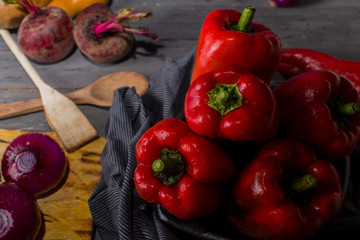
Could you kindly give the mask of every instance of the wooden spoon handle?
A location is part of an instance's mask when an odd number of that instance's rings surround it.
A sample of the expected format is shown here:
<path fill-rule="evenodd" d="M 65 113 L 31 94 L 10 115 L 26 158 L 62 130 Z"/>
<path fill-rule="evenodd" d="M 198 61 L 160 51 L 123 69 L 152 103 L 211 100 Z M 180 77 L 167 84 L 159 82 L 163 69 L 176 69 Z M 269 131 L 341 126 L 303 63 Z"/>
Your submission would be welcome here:
<path fill-rule="evenodd" d="M 11 102 L 3 104 L 0 105 L 0 119 L 3 119 L 12 117 L 22 115 L 39 111 L 43 110 L 42 100 L 39 98 L 35 99 L 31 99 L 22 101 Z"/>
<path fill-rule="evenodd" d="M 35 99 L 31 99 L 0 104 L 0 119 L 10 118 L 13 117 L 22 115 L 36 112 L 41 111 L 44 109 L 41 98 L 37 98 Z M 65 94 L 65 95 L 75 103 L 78 104 L 85 104 L 89 102 L 87 102 L 81 98 L 77 97 L 78 96 L 77 91 L 69 93 Z"/>

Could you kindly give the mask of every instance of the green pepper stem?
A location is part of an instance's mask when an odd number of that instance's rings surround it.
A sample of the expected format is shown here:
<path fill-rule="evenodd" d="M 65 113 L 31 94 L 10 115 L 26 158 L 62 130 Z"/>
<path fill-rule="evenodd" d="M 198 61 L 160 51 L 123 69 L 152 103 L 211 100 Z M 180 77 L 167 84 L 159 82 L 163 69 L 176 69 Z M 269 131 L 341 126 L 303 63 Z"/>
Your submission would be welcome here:
<path fill-rule="evenodd" d="M 216 97 L 217 101 L 220 102 L 225 102 L 229 97 L 229 93 L 223 89 L 220 89 Z"/>
<path fill-rule="evenodd" d="M 185 169 L 184 163 L 182 159 L 181 155 L 179 152 L 170 150 L 164 147 L 160 155 L 160 158 L 156 160 L 153 162 L 151 167 L 154 172 L 154 175 L 165 184 L 168 185 L 172 185 L 176 183 L 180 180 L 184 173 Z"/>
<path fill-rule="evenodd" d="M 182 162 L 169 158 L 165 159 L 158 159 L 154 161 L 152 165 L 152 169 L 154 172 L 167 174 L 170 175 L 174 175 L 179 173 L 179 167 L 180 163 L 182 166 Z"/>
<path fill-rule="evenodd" d="M 155 172 L 162 172 L 164 170 L 165 166 L 164 162 L 160 159 L 156 160 L 155 160 L 152 165 L 152 170 Z"/>
<path fill-rule="evenodd" d="M 346 103 L 348 104 L 343 104 L 339 105 L 337 109 L 339 113 L 340 113 L 346 116 L 349 116 L 357 113 L 360 112 L 360 104 L 356 103 Z"/>
<path fill-rule="evenodd" d="M 290 186 L 292 191 L 295 193 L 302 193 L 314 188 L 317 186 L 317 180 L 315 176 L 311 174 L 306 174 L 306 175 L 292 179 L 291 184 Z"/>
<path fill-rule="evenodd" d="M 251 6 L 249 6 L 244 9 L 238 22 L 236 26 L 236 28 L 239 32 L 240 31 L 248 33 L 250 32 L 250 25 L 255 14 L 255 7 Z"/>
<path fill-rule="evenodd" d="M 239 90 L 238 85 L 237 83 L 233 84 L 216 84 L 214 88 L 211 91 L 207 92 L 209 99 L 208 105 L 216 110 L 223 116 L 232 111 L 242 106 L 244 106 L 243 105 L 242 101 L 243 97 Z"/>

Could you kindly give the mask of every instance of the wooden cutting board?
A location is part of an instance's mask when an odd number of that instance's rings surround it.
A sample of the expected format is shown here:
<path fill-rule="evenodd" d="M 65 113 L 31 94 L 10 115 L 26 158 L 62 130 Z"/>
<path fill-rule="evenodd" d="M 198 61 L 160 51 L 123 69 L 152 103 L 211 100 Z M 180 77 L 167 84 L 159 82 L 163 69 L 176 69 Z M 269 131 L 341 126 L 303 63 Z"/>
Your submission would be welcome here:
<path fill-rule="evenodd" d="M 88 204 L 88 200 L 100 179 L 102 171 L 100 163 L 100 155 L 106 143 L 105 139 L 101 137 L 96 139 L 72 153 L 67 153 L 69 168 L 69 172 L 65 182 L 60 189 L 51 195 L 38 200 L 43 216 L 43 227 L 39 239 L 50 240 L 68 239 L 85 240 L 91 239 L 92 235 L 92 220 Z M 28 131 L 12 130 L 8 130 L 0 129 L 0 152 L 1 160 L 7 146 L 11 141 L 21 134 L 28 133 Z M 56 139 L 60 143 L 54 132 L 42 132 Z"/>

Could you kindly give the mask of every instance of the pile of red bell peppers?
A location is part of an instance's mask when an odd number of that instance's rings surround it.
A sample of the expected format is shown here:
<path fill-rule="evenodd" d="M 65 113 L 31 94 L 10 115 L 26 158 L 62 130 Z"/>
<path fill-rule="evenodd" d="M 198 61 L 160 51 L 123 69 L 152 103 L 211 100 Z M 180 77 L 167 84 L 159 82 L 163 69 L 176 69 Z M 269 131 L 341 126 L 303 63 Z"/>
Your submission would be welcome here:
<path fill-rule="evenodd" d="M 256 239 L 301 239 L 314 235 L 324 223 L 334 220 L 342 208 L 343 196 L 339 173 L 333 165 L 334 161 L 342 161 L 356 148 L 360 138 L 360 124 L 359 63 L 341 60 L 327 54 L 305 49 L 283 49 L 279 37 L 266 26 L 252 22 L 256 10 L 250 6 L 241 13 L 230 9 L 223 9 L 210 12 L 205 20 L 199 37 L 191 82 L 184 103 L 185 120 L 166 119 L 157 123 L 145 132 L 138 142 L 136 148 L 137 167 L 134 174 L 135 186 L 140 196 L 149 203 L 160 204 L 172 214 L 180 219 L 191 219 L 208 215 L 223 205 L 224 214 L 243 235 Z M 289 79 L 273 89 L 268 85 L 277 70 Z M 256 147 L 252 149 L 248 147 L 244 150 L 255 154 L 241 152 L 249 143 Z"/>

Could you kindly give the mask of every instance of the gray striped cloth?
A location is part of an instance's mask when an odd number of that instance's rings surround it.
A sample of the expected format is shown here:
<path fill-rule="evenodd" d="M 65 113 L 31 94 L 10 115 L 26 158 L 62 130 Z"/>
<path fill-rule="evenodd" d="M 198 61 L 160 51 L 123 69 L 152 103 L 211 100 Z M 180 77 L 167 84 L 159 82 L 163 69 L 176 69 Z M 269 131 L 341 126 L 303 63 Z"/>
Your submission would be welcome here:
<path fill-rule="evenodd" d="M 189 86 L 195 49 L 180 56 L 166 60 L 161 70 L 150 77 L 150 89 L 141 99 L 135 92 L 134 88 L 122 88 L 117 90 L 114 95 L 113 105 L 110 109 L 110 114 L 106 131 L 107 143 L 101 155 L 101 162 L 103 175 L 89 200 L 90 211 L 99 234 L 102 240 L 121 239 L 162 239 L 166 240 L 177 239 L 173 232 L 159 219 L 154 206 L 143 201 L 136 192 L 133 180 L 133 173 L 136 167 L 135 145 L 144 132 L 151 126 L 160 120 L 174 117 L 183 118 L 183 106 L 186 93 Z"/>
<path fill-rule="evenodd" d="M 138 195 L 133 182 L 133 174 L 136 167 L 135 145 L 144 132 L 151 126 L 160 120 L 175 117 L 183 120 L 183 106 L 186 93 L 189 86 L 194 58 L 195 48 L 182 55 L 168 59 L 160 70 L 150 77 L 150 87 L 148 91 L 143 97 L 139 97 L 133 88 L 122 88 L 115 91 L 113 104 L 111 108 L 106 133 L 107 143 L 101 155 L 101 163 L 103 171 L 102 177 L 89 200 L 89 207 L 97 230 L 102 240 L 157 240 L 194 239 L 194 235 L 203 239 L 247 239 L 236 232 L 232 235 L 228 233 L 233 230 L 227 222 L 216 215 L 212 218 L 208 215 L 204 223 L 198 220 L 190 221 L 182 221 L 168 214 L 161 207 L 146 203 Z M 344 239 L 352 240 L 359 239 L 360 233 L 360 179 L 358 171 L 360 167 L 360 147 L 351 156 L 351 168 L 350 181 L 342 212 L 338 217 L 323 227 L 312 239 Z M 282 77 L 277 74 L 269 86 L 274 87 L 283 81 Z M 337 167 L 344 180 L 344 164 L 340 163 Z M 224 234 L 218 232 L 220 228 Z M 235 238 L 223 236 L 236 236 Z M 184 232 L 190 234 L 185 236 Z"/>

